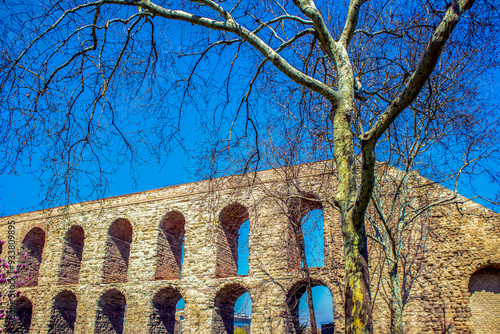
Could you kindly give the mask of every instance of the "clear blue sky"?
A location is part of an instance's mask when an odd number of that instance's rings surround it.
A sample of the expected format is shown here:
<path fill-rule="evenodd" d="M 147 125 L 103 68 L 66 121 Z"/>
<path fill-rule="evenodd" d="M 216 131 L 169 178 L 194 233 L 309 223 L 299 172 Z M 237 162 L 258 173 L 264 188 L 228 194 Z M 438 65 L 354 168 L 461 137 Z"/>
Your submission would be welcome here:
<path fill-rule="evenodd" d="M 133 192 L 143 191 L 176 184 L 197 181 L 196 177 L 186 171 L 186 168 L 192 169 L 192 161 L 179 149 L 170 155 L 161 168 L 158 164 L 145 165 L 138 168 L 135 183 L 130 173 L 129 165 L 123 165 L 111 178 L 110 195 L 121 195 Z M 20 166 L 16 175 L 0 175 L 0 215 L 5 216 L 40 209 L 40 203 L 43 199 L 43 191 L 38 180 Z M 488 197 L 497 192 L 499 187 L 490 183 L 487 177 L 479 176 L 474 180 L 474 184 L 481 194 Z M 331 315 L 331 298 L 321 288 L 316 288 L 318 308 L 322 313 Z M 187 119 L 185 135 L 195 137 L 194 125 L 190 123 L 193 119 Z M 248 310 L 249 303 L 242 298 L 237 305 L 237 311 Z M 495 96 L 499 96 L 498 72 L 495 76 L 497 82 L 488 88 L 493 91 Z M 458 191 L 466 197 L 473 196 L 465 184 Z M 313 252 L 321 250 L 322 244 L 318 244 L 309 248 Z M 317 259 L 317 255 L 309 254 L 311 261 Z M 191 29 L 189 25 L 183 25 L 184 29 Z M 241 271 L 247 270 L 244 265 L 241 265 Z M 322 238 L 318 235 L 313 239 L 317 240 Z M 494 169 L 498 169 L 498 166 L 490 166 Z M 212 101 L 213 104 L 219 101 Z M 329 320 L 325 319 L 320 322 Z"/>

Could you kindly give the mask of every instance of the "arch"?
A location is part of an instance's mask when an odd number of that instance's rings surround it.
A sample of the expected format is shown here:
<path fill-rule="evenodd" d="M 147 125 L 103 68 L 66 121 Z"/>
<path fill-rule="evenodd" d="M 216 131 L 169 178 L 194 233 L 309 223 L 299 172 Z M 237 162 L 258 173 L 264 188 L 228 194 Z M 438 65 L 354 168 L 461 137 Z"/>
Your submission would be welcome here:
<path fill-rule="evenodd" d="M 180 212 L 172 211 L 165 215 L 160 224 L 157 246 L 157 251 L 158 257 L 155 275 L 155 279 L 178 279 L 181 277 L 182 267 L 183 242 L 185 233 L 185 218 Z"/>
<path fill-rule="evenodd" d="M 302 332 L 299 315 L 300 310 L 299 307 L 302 298 L 305 293 L 307 288 L 307 284 L 305 280 L 300 280 L 293 285 L 289 290 L 286 297 L 287 317 L 287 325 L 289 333 L 300 333 Z M 329 287 L 325 284 L 319 280 L 311 279 L 311 286 L 314 290 L 315 287 L 325 287 L 328 291 L 332 300 L 332 306 L 333 304 L 333 295 Z M 315 308 L 315 313 L 316 315 L 319 309 Z M 333 308 L 331 318 L 334 319 Z M 313 303 L 314 301 L 315 295 L 313 291 Z M 317 325 L 318 327 L 320 324 L 318 320 Z"/>
<path fill-rule="evenodd" d="M 499 266 L 489 266 L 475 272 L 475 273 L 471 275 L 468 288 L 471 295 L 469 305 L 471 310 L 473 323 L 475 332 L 482 333 L 492 333 L 500 328 L 500 270 Z"/>
<path fill-rule="evenodd" d="M 182 297 L 181 293 L 176 288 L 166 287 L 157 292 L 152 301 L 153 311 L 150 316 L 149 327 L 149 334 L 174 334 L 176 323 L 176 308 L 177 304 Z"/>
<path fill-rule="evenodd" d="M 247 220 L 243 222 L 239 229 L 238 244 L 238 275 L 249 275 L 249 254 L 250 232 L 250 222 L 247 218 Z"/>
<path fill-rule="evenodd" d="M 235 304 L 234 319 L 234 324 L 235 332 L 239 328 L 243 330 L 247 333 L 250 333 L 251 329 L 252 302 L 249 292 L 245 292 L 238 298 Z"/>
<path fill-rule="evenodd" d="M 50 318 L 48 334 L 70 334 L 74 333 L 74 326 L 77 314 L 77 299 L 74 293 L 68 290 L 64 290 L 56 295 L 52 309 Z"/>
<path fill-rule="evenodd" d="M 300 197 L 291 198 L 288 204 L 288 218 L 290 223 L 287 236 L 288 244 L 288 251 L 287 253 L 289 270 L 298 270 L 307 267 L 312 267 L 308 262 L 309 258 L 315 258 L 313 266 L 324 266 L 324 237 L 323 218 L 322 214 L 323 206 L 316 196 L 309 194 L 305 194 Z M 321 240 L 317 241 L 317 236 L 321 236 Z M 317 210 L 321 210 L 321 214 Z"/>
<path fill-rule="evenodd" d="M 249 290 L 240 285 L 235 283 L 229 283 L 219 290 L 215 296 L 214 303 L 213 326 L 212 333 L 217 334 L 230 334 L 234 333 L 234 316 L 235 306 L 237 299 Z"/>
<path fill-rule="evenodd" d="M 42 260 L 42 255 L 45 242 L 45 231 L 39 227 L 33 227 L 26 235 L 23 239 L 19 255 L 19 265 L 17 283 L 23 286 L 34 286 L 38 285 L 39 271 Z"/>
<path fill-rule="evenodd" d="M 216 242 L 216 276 L 220 277 L 225 276 L 234 276 L 238 275 L 238 255 L 239 229 L 244 222 L 250 218 L 246 207 L 238 203 L 234 203 L 225 207 L 221 212 L 219 216 L 219 220 L 221 229 L 218 232 Z"/>
<path fill-rule="evenodd" d="M 7 315 L 5 322 L 5 332 L 8 333 L 24 334 L 28 334 L 31 325 L 32 313 L 32 303 L 28 298 L 24 297 L 18 297 L 12 304 Z"/>
<path fill-rule="evenodd" d="M 325 262 L 324 234 L 323 215 L 323 209 L 315 209 L 308 212 L 302 219 L 302 232 L 304 239 L 305 257 L 308 268 L 319 267 L 323 267 Z"/>
<path fill-rule="evenodd" d="M 103 267 L 103 283 L 122 282 L 127 282 L 127 276 L 130 252 L 130 247 L 132 240 L 132 226 L 127 219 L 119 218 L 113 222 L 109 229 L 105 249 L 105 255 Z"/>
<path fill-rule="evenodd" d="M 62 257 L 59 274 L 59 280 L 58 284 L 77 284 L 79 280 L 79 275 L 84 245 L 85 234 L 83 228 L 77 225 L 73 225 L 66 234 L 65 242 L 64 243 Z"/>
<path fill-rule="evenodd" d="M 117 289 L 111 289 L 104 293 L 101 297 L 98 304 L 94 333 L 96 334 L 100 333 L 105 334 L 123 334 L 124 321 L 126 308 L 126 300 L 124 295 Z"/>

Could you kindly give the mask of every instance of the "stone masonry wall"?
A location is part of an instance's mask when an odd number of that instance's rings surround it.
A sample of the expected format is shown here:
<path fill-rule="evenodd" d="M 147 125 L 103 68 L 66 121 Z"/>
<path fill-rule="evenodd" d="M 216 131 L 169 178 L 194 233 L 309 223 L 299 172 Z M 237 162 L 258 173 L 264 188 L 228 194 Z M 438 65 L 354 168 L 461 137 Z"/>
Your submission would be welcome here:
<path fill-rule="evenodd" d="M 7 240 L 9 222 L 14 222 L 16 247 L 33 283 L 23 285 L 20 298 L 14 303 L 11 314 L 23 314 L 22 321 L 15 324 L 23 333 L 172 333 L 175 325 L 175 305 L 182 297 L 185 303 L 183 333 L 233 333 L 234 302 L 246 291 L 252 298 L 251 333 L 296 333 L 297 316 L 296 303 L 304 291 L 305 282 L 290 224 L 298 208 L 301 216 L 311 209 L 323 208 L 325 266 L 310 269 L 313 285 L 325 285 L 332 293 L 335 333 L 343 333 L 343 248 L 340 213 L 331 205 L 336 190 L 335 171 L 331 161 L 293 167 L 182 185 L 1 218 L 0 223 L 0 240 Z M 421 275 L 415 280 L 405 313 L 407 333 L 500 333 L 500 216 L 472 202 L 459 205 L 440 207 L 431 211 L 428 230 L 427 253 L 418 260 L 422 267 Z M 389 311 L 384 293 L 378 288 L 377 279 L 385 274 L 377 271 L 380 266 L 376 245 L 370 244 L 371 271 L 373 275 L 374 321 L 376 333 L 389 333 Z M 238 276 L 238 229 L 246 219 L 250 222 L 249 245 L 249 275 Z M 438 197 L 450 191 L 436 186 L 432 193 Z M 182 267 L 180 262 L 182 241 L 184 245 Z"/>

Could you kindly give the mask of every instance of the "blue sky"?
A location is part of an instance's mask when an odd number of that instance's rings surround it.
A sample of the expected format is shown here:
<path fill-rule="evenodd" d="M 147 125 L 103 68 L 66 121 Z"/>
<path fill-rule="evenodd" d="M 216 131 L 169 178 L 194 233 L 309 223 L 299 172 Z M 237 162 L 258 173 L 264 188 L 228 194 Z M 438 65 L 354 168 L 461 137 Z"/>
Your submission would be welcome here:
<path fill-rule="evenodd" d="M 129 165 L 121 165 L 110 178 L 111 182 L 109 194 L 114 196 L 154 189 L 171 185 L 185 183 L 199 180 L 199 178 L 186 170 L 193 170 L 193 162 L 183 149 L 176 148 L 162 164 L 154 163 L 145 164 L 139 167 L 135 174 L 131 174 Z M 44 198 L 44 189 L 40 187 L 40 183 L 28 169 L 18 166 L 15 175 L 0 174 L 0 215 L 5 216 L 39 209 Z M 491 198 L 498 190 L 498 186 L 491 183 L 485 175 L 474 177 L 473 183 L 480 194 Z M 188 114 L 182 121 L 184 137 L 193 139 L 197 137 L 196 126 L 197 119 L 192 115 Z M 325 292 L 317 287 L 317 295 L 318 309 L 322 310 L 323 314 L 331 314 L 328 307 L 332 300 Z M 232 60 L 230 55 L 225 58 L 212 57 L 208 63 L 203 64 L 200 69 L 204 71 L 210 71 L 214 63 L 219 64 L 218 70 Z M 313 266 L 321 265 L 317 252 L 323 248 L 320 242 L 308 248 L 308 256 Z M 191 25 L 178 24 L 172 29 L 173 33 L 166 34 L 172 43 L 176 42 L 179 35 L 175 29 L 191 30 Z M 458 192 L 469 198 L 473 193 L 464 181 Z M 495 76 L 496 83 L 489 87 L 494 96 L 498 96 L 498 72 Z M 244 86 L 246 80 L 235 75 L 234 87 Z M 248 312 L 249 303 L 242 298 L 237 307 Z M 213 106 L 219 104 L 219 100 L 206 98 L 210 101 L 205 101 L 204 106 Z M 242 274 L 247 270 L 244 257 L 242 257 L 240 268 Z M 237 101 L 241 96 L 241 91 L 229 94 Z M 227 68 L 219 73 L 220 77 L 224 78 L 227 73 Z M 228 108 L 236 108 L 236 102 L 228 104 Z M 321 240 L 321 235 L 314 235 L 313 240 Z M 218 92 L 212 96 L 219 97 L 225 95 Z M 37 172 L 36 160 L 32 171 Z M 240 70 L 242 75 L 246 68 L 243 66 Z M 221 108 L 218 112 L 219 117 L 223 111 Z M 498 166 L 491 166 L 492 169 L 498 169 Z M 34 155 L 35 161 L 38 156 Z"/>
<path fill-rule="evenodd" d="M 132 173 L 129 164 L 123 164 L 109 177 L 111 184 L 107 195 L 114 196 L 199 180 L 200 176 L 193 175 L 195 156 L 200 153 L 195 143 L 217 135 L 217 132 L 225 132 L 232 119 L 225 114 L 233 115 L 238 108 L 249 81 L 261 56 L 241 58 L 234 68 L 229 67 L 238 48 L 234 44 L 224 52 L 214 49 L 205 56 L 204 60 L 198 64 L 197 71 L 202 74 L 199 82 L 193 82 L 191 89 L 195 98 L 183 102 L 183 112 L 178 121 L 188 151 L 181 149 L 175 142 L 171 146 L 175 149 L 160 162 L 149 160 L 145 153 L 146 161 Z M 144 103 L 147 107 L 149 102 L 140 99 L 148 88 L 156 89 L 160 116 L 176 117 L 180 112 L 179 91 L 166 89 L 173 81 L 186 77 L 192 65 L 197 61 L 197 56 L 179 56 L 179 50 L 185 46 L 189 52 L 199 52 L 199 45 L 191 45 L 183 40 L 183 37 L 214 39 L 219 37 L 217 33 L 198 36 L 195 32 L 204 31 L 198 27 L 185 23 L 154 18 L 158 28 L 155 32 L 155 37 L 162 47 L 158 50 L 161 61 L 157 68 L 168 74 L 158 73 L 153 87 L 146 79 L 138 91 L 122 88 L 128 78 L 125 74 L 114 87 L 117 92 L 110 95 L 116 109 L 120 124 L 124 131 L 141 132 L 134 125 L 156 121 L 155 116 L 147 117 L 148 110 L 137 107 Z M 38 152 L 51 148 L 51 142 L 42 142 L 33 155 L 28 155 L 23 162 L 15 169 L 16 174 L 0 174 L 0 215 L 10 215 L 39 209 L 43 200 L 44 189 L 40 188 L 40 183 L 35 177 L 41 167 L 37 164 Z M 32 20 L 20 20 L 21 27 L 6 27 L 5 42 L 12 42 L 13 53 L 19 47 L 24 47 L 32 36 L 27 33 L 20 33 L 20 29 L 35 28 L 40 17 Z M 252 99 L 254 119 L 269 118 L 277 112 L 276 105 L 270 107 L 265 92 L 268 87 L 258 85 Z M 500 105 L 500 72 L 491 72 L 483 90 Z M 487 177 L 479 176 L 474 182 L 480 194 L 490 197 L 499 189 L 490 183 Z M 118 10 L 108 15 L 123 15 L 137 12 L 136 7 L 109 7 Z M 465 182 L 458 192 L 468 197 L 473 195 Z M 69 55 L 62 52 L 62 56 L 53 58 L 54 67 Z M 203 128 L 199 125 L 208 120 L 214 121 L 214 128 Z M 17 13 L 26 10 L 24 2 L 12 9 Z M 270 90 L 275 94 L 287 104 L 286 96 L 279 96 L 280 91 L 273 88 Z M 231 70 L 232 75 L 227 92 L 224 83 Z M 50 40 L 44 42 L 38 47 L 46 53 L 47 43 L 54 42 Z M 42 183 L 51 176 L 49 170 L 42 177 Z M 2 17 L 5 21 L 12 16 L 6 11 Z M 60 14 L 55 9 L 51 14 L 53 19 Z M 141 37 L 149 37 L 147 28 Z M 91 90 L 95 82 L 86 82 Z M 297 106 L 290 102 L 286 107 L 293 108 Z M 269 67 L 270 75 L 276 75 L 272 68 Z M 134 51 L 140 54 L 139 43 Z M 161 139 L 153 135 L 151 141 Z M 64 108 L 56 112 L 64 114 Z M 112 152 L 118 157 L 120 152 Z M 24 96 L 20 96 L 21 100 L 26 100 Z M 118 41 L 120 36 L 113 36 Z M 499 166 L 491 166 L 493 170 Z M 226 2 L 227 7 L 232 2 Z M 259 89 L 265 93 L 259 94 Z M 31 11 L 27 10 L 28 17 Z M 33 62 L 35 69 L 37 63 Z"/>

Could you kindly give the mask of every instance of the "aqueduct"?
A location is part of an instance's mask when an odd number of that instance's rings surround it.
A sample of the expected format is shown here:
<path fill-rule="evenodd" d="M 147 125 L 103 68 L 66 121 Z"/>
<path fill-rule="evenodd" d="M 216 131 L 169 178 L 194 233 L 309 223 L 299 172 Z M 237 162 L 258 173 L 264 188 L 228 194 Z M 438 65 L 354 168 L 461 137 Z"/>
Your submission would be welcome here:
<path fill-rule="evenodd" d="M 295 235 L 302 232 L 298 223 L 310 210 L 322 210 L 323 224 L 324 266 L 309 268 L 312 285 L 324 285 L 331 291 L 336 334 L 343 332 L 343 249 L 340 215 L 330 203 L 335 190 L 335 173 L 331 160 L 298 166 L 175 186 L 1 218 L 0 238 L 6 241 L 9 223 L 15 226 L 15 245 L 21 267 L 18 280 L 23 280 L 21 295 L 13 302 L 7 322 L 20 333 L 174 333 L 176 302 L 184 300 L 183 333 L 233 333 L 234 302 L 248 291 L 252 300 L 251 333 L 296 333 L 298 320 L 297 301 L 305 290 L 305 280 Z M 500 216 L 472 202 L 459 205 L 435 208 L 429 216 L 427 251 L 418 263 L 425 269 L 414 283 L 405 315 L 408 333 L 454 332 L 459 333 L 487 333 L 500 327 Z M 371 270 L 373 277 L 375 331 L 379 333 L 388 333 L 389 312 L 383 291 L 377 290 L 378 264 L 377 251 L 371 247 Z M 248 275 L 238 275 L 238 237 L 240 228 L 248 220 L 250 225 L 248 244 Z M 433 195 L 438 196 L 448 191 L 436 185 Z M 8 248 L 4 244 L 2 257 Z"/>

